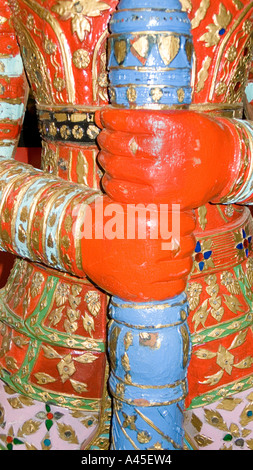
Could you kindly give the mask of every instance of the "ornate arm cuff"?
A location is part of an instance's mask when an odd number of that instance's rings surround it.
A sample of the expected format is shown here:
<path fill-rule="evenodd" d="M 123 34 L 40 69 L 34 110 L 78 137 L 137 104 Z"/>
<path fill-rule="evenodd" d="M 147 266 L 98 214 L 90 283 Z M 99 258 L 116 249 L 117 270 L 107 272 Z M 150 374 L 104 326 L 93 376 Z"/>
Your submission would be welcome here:
<path fill-rule="evenodd" d="M 78 236 L 80 229 L 80 219 L 83 223 L 83 212 L 89 203 L 93 201 L 100 193 L 93 190 L 85 188 L 77 184 L 66 182 L 59 178 L 55 178 L 38 170 L 29 165 L 21 164 L 12 160 L 1 161 L 0 174 L 0 249 L 34 261 L 45 264 L 60 270 L 83 276 L 83 272 L 81 260 L 80 236 Z"/>
<path fill-rule="evenodd" d="M 28 93 L 28 86 L 23 67 L 23 65 L 13 26 L 11 20 L 11 14 L 6 1 L 1 8 L 0 41 L 0 156 L 10 158 L 14 156 L 19 137 L 25 111 L 25 106 Z"/>
<path fill-rule="evenodd" d="M 238 157 L 239 167 L 237 167 L 237 172 L 233 183 L 226 194 L 222 196 L 220 202 L 223 204 L 235 204 L 233 203 L 248 205 L 253 204 L 253 127 L 251 122 L 247 121 L 233 119 L 234 128 L 238 135 Z"/>

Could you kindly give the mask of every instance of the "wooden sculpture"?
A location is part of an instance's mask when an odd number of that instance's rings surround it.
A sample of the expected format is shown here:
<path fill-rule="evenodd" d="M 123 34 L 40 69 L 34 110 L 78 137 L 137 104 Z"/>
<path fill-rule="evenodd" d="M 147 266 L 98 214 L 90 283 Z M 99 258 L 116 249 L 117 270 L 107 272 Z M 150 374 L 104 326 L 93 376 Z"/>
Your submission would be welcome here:
<path fill-rule="evenodd" d="M 0 247 L 19 256 L 0 298 L 1 326 L 1 422 L 5 426 L 1 437 L 2 447 L 11 449 L 108 448 L 110 402 L 107 397 L 106 336 L 107 294 L 110 294 L 108 350 L 110 367 L 109 390 L 113 400 L 110 449 L 212 449 L 229 448 L 252 449 L 252 269 L 251 256 L 252 218 L 247 206 L 252 201 L 252 126 L 243 117 L 244 92 L 251 66 L 253 3 L 245 0 L 161 0 L 157 8 L 151 0 L 89 1 L 41 0 L 3 0 L 1 13 L 2 55 L 0 62 L 2 91 L 0 185 Z M 23 64 L 35 97 L 43 144 L 42 171 L 13 160 L 26 102 L 27 87 Z M 138 209 L 138 222 L 145 235 L 140 237 L 133 214 L 129 221 L 129 209 Z M 167 236 L 160 230 L 164 215 L 167 219 Z M 175 220 L 180 222 L 180 237 L 173 232 Z M 110 34 L 106 48 L 109 21 Z"/>
<path fill-rule="evenodd" d="M 107 373 L 106 364 L 106 322 L 107 296 L 92 285 L 83 274 L 79 277 L 56 270 L 53 252 L 49 256 L 51 269 L 32 262 L 36 259 L 23 247 L 21 258 L 17 260 L 7 284 L 1 294 L 1 354 L 2 378 L 11 388 L 1 386 L 1 402 L 2 419 L 6 424 L 0 444 L 11 448 L 62 449 L 79 449 L 81 445 L 101 449 L 108 448 L 110 404 L 106 388 Z M 67 181 L 78 183 L 82 197 L 88 187 L 94 188 L 93 193 L 98 192 L 100 175 L 96 162 L 98 149 L 95 139 L 99 131 L 94 121 L 95 110 L 107 103 L 106 46 L 107 24 L 117 2 L 81 2 L 79 8 L 74 5 L 66 7 L 61 1 L 43 2 L 1 2 L 1 155 L 4 159 L 14 157 L 24 114 L 28 89 L 26 75 L 35 98 L 42 141 L 42 169 L 56 177 L 53 191 L 48 176 L 41 172 L 35 186 L 31 170 L 25 170 L 27 176 L 26 185 L 19 180 L 22 164 L 18 170 L 14 164 L 12 172 L 14 179 L 9 175 L 8 180 L 14 184 L 17 191 L 23 184 L 23 192 L 9 206 L 11 211 L 21 203 L 20 210 L 23 227 L 19 232 L 17 240 L 18 244 L 26 237 L 25 232 L 32 221 L 32 211 L 36 219 L 30 239 L 39 248 L 37 230 L 40 216 L 35 209 L 38 198 L 42 197 L 44 202 L 57 209 L 59 216 L 65 203 L 65 195 L 69 192 Z M 62 234 L 60 244 L 68 250 L 68 232 L 71 228 L 71 213 L 65 222 L 66 234 Z M 53 214 L 50 218 L 49 228 L 51 241 L 47 242 L 48 249 L 55 244 Z M 8 221 L 7 207 L 1 222 Z M 69 256 L 66 252 L 61 254 L 69 265 Z M 26 198 L 23 194 L 30 187 Z M 14 421 L 16 426 L 7 426 Z M 76 267 L 77 275 L 81 272 Z"/>

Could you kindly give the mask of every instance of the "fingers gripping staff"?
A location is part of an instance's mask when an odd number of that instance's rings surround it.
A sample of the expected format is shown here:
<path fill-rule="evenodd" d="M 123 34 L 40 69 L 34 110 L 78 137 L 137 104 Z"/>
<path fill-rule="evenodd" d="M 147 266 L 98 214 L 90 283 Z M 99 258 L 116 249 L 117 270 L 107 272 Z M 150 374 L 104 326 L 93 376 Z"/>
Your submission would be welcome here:
<path fill-rule="evenodd" d="M 186 14 L 182 12 L 180 1 L 161 1 L 157 10 L 151 0 L 128 1 L 122 0 L 111 20 L 109 68 L 111 107 L 99 117 L 104 128 L 99 139 L 101 150 L 99 161 L 106 171 L 102 184 L 107 194 L 115 201 L 122 203 L 164 203 L 171 204 L 175 202 L 165 190 L 168 185 L 168 180 L 163 172 L 161 156 L 167 154 L 168 148 L 166 141 L 168 137 L 166 114 L 171 107 L 182 108 L 190 102 L 191 45 L 190 24 Z M 111 359 L 110 389 L 114 398 L 114 408 L 112 438 L 112 449 L 180 449 L 183 444 L 182 415 L 183 402 L 187 387 L 186 377 L 189 349 L 189 337 L 186 323 L 187 313 L 187 303 L 182 278 L 186 279 L 191 267 L 191 253 L 194 243 L 192 238 L 187 250 L 178 250 L 178 257 L 163 253 L 165 259 L 159 264 L 153 260 L 153 270 L 160 270 L 160 281 L 156 284 L 158 296 L 160 292 L 159 285 L 165 286 L 162 302 L 153 291 L 146 302 L 131 302 L 123 295 L 113 296 L 110 309 L 111 321 L 109 331 L 109 352 Z M 194 227 L 193 217 L 189 210 L 182 228 L 182 246 Z M 140 267 L 138 281 L 143 282 L 147 274 L 145 269 L 146 259 Z M 161 244 L 161 239 L 147 241 L 147 257 L 149 243 L 154 242 Z M 167 163 L 173 173 L 172 161 Z"/>
<path fill-rule="evenodd" d="M 226 195 L 233 182 L 239 167 L 236 132 L 233 122 L 220 118 L 215 119 L 187 110 L 191 95 L 190 90 L 191 54 L 192 48 L 189 24 L 186 14 L 181 11 L 179 2 L 163 2 L 156 10 L 150 2 L 125 2 L 121 0 L 111 22 L 109 69 L 111 105 L 99 115 L 100 125 L 103 129 L 98 139 L 101 149 L 98 160 L 106 172 L 101 182 L 108 196 L 121 204 L 154 203 L 160 207 L 164 204 L 180 204 L 180 248 L 164 257 L 162 264 L 153 258 L 150 272 L 158 270 L 158 282 L 150 286 L 147 292 L 146 303 L 127 302 L 123 299 L 131 300 L 131 281 L 111 300 L 111 322 L 109 332 L 109 350 L 111 358 L 110 386 L 114 397 L 113 438 L 112 448 L 117 449 L 177 449 L 182 447 L 183 440 L 182 419 L 181 413 L 187 388 L 185 377 L 189 356 L 189 340 L 186 322 L 188 307 L 184 292 L 187 277 L 191 269 L 191 249 L 195 248 L 193 239 L 194 221 L 192 210 L 209 201 L 218 200 Z M 144 285 L 147 273 L 145 263 L 139 263 L 137 285 Z M 214 153 L 217 157 L 215 171 L 212 166 Z M 209 176 L 203 180 L 203 173 Z M 149 239 L 147 246 L 152 246 Z"/>

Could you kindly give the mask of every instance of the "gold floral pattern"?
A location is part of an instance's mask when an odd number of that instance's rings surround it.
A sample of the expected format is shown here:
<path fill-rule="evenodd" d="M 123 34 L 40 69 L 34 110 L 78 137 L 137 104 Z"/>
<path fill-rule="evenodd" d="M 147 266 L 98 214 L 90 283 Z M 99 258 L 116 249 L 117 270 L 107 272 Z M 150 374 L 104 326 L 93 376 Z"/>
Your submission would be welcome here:
<path fill-rule="evenodd" d="M 214 22 L 210 24 L 207 26 L 208 32 L 204 33 L 200 38 L 201 41 L 204 41 L 206 46 L 209 47 L 216 46 L 219 42 L 221 38 L 226 31 L 227 26 L 228 26 L 232 19 L 232 14 L 227 10 L 226 10 L 225 6 L 221 3 L 219 7 L 219 13 L 214 15 L 213 18 Z"/>
<path fill-rule="evenodd" d="M 73 34 L 76 33 L 81 43 L 84 39 L 87 32 L 88 34 L 91 30 L 91 24 L 88 18 L 100 16 L 102 12 L 110 9 L 110 6 L 106 3 L 99 0 L 77 0 L 79 1 L 72 0 L 66 1 L 60 0 L 57 4 L 52 7 L 52 11 L 53 11 L 59 15 L 61 20 L 67 20 L 71 19 L 72 31 Z"/>
<path fill-rule="evenodd" d="M 191 434 L 191 440 L 193 439 L 199 448 L 222 450 L 253 450 L 252 426 L 253 414 L 253 397 L 251 392 L 244 397 L 240 395 L 221 398 L 215 405 L 207 406 L 202 410 L 196 410 L 186 413 L 186 429 L 187 433 Z"/>
<path fill-rule="evenodd" d="M 73 54 L 72 59 L 75 66 L 79 69 L 83 69 L 87 68 L 90 62 L 89 52 L 87 50 L 83 49 L 77 49 Z"/>
<path fill-rule="evenodd" d="M 89 433 L 93 433 L 95 429 L 98 429 L 99 421 L 99 415 L 97 410 L 92 411 L 70 410 L 54 405 L 37 402 L 23 395 L 17 393 L 8 386 L 1 383 L 0 426 L 1 426 L 0 439 L 0 450 L 35 450 L 74 449 L 79 450 L 85 436 L 89 436 Z M 108 428 L 106 420 L 101 425 L 102 436 L 96 436 L 96 447 L 100 449 L 108 449 Z M 105 416 L 108 420 L 108 411 L 105 409 Z"/>

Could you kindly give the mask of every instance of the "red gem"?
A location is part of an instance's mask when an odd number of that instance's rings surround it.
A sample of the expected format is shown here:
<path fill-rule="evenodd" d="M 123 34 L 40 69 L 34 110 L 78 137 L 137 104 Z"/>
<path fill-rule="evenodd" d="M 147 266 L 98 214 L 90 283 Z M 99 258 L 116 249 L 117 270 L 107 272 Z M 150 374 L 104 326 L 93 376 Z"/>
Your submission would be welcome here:
<path fill-rule="evenodd" d="M 204 257 L 202 253 L 197 253 L 195 256 L 195 260 L 198 262 L 202 261 Z"/>
<path fill-rule="evenodd" d="M 53 414 L 52 413 L 48 413 L 47 416 L 47 417 L 49 420 L 53 419 Z"/>
<path fill-rule="evenodd" d="M 11 436 L 7 436 L 6 441 L 8 442 L 6 443 L 11 443 L 13 441 L 13 437 Z"/>
<path fill-rule="evenodd" d="M 249 244 L 248 240 L 245 239 L 243 243 L 244 248 L 248 248 Z"/>
<path fill-rule="evenodd" d="M 240 89 L 241 85 L 240 81 L 239 83 L 238 81 L 234 88 L 235 93 L 236 92 Z"/>

